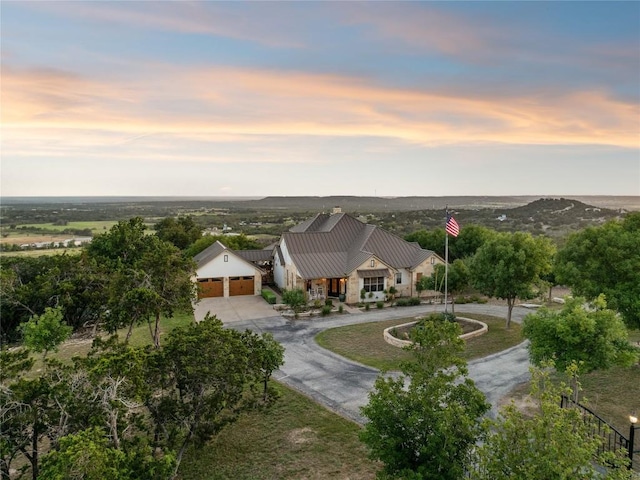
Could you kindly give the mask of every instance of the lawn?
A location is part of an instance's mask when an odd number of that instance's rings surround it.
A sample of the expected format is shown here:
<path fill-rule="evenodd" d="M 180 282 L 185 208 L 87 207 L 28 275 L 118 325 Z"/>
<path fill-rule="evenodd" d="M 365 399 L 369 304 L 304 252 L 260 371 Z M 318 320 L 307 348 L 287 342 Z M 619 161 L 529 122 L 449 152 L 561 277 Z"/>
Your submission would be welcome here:
<path fill-rule="evenodd" d="M 629 415 L 635 412 L 640 414 L 640 364 L 629 368 L 617 367 L 606 370 L 595 371 L 580 377 L 582 388 L 580 403 L 585 405 L 606 421 L 618 429 L 627 438 L 629 434 Z M 508 395 L 518 403 L 521 399 L 529 393 L 530 385 L 526 383 L 519 386 Z M 568 384 L 568 379 L 563 375 L 558 374 L 554 376 L 557 381 L 561 380 Z"/>
<path fill-rule="evenodd" d="M 54 358 L 62 362 L 71 363 L 73 356 L 86 356 L 91 347 L 93 339 L 91 338 L 73 337 L 60 346 L 59 350 L 48 354 L 48 358 Z M 161 317 L 161 346 L 162 344 L 162 336 L 179 326 L 184 326 L 193 322 L 193 315 L 190 313 L 178 313 L 171 318 Z M 139 346 L 150 345 L 152 342 L 147 323 L 134 327 L 129 343 L 133 346 Z M 32 354 L 36 360 L 33 371 L 34 374 L 42 369 L 41 354 Z M 126 336 L 128 329 L 124 328 L 117 331 L 118 336 L 122 341 Z M 101 332 L 101 335 L 108 336 L 107 332 Z"/>
<path fill-rule="evenodd" d="M 411 318 L 368 323 L 356 325 L 352 325 L 326 330 L 317 335 L 315 339 L 319 345 L 352 360 L 383 370 L 398 370 L 400 362 L 412 359 L 410 353 L 385 342 L 383 336 L 383 329 L 415 320 Z M 512 323 L 511 328 L 507 330 L 504 325 L 504 319 L 486 315 L 464 313 L 464 316 L 487 323 L 489 330 L 485 335 L 470 339 L 466 343 L 465 351 L 463 356 L 468 360 L 482 357 L 501 351 L 518 344 L 522 341 L 519 324 Z"/>
<path fill-rule="evenodd" d="M 374 479 L 378 468 L 376 463 L 368 459 L 365 447 L 358 440 L 359 426 L 333 413 L 304 396 L 274 381 L 281 398 L 269 409 L 250 412 L 242 415 L 237 422 L 228 426 L 213 440 L 203 448 L 188 450 L 180 467 L 179 478 L 185 480 L 231 479 L 235 480 L 254 479 L 346 479 L 355 480 Z"/>

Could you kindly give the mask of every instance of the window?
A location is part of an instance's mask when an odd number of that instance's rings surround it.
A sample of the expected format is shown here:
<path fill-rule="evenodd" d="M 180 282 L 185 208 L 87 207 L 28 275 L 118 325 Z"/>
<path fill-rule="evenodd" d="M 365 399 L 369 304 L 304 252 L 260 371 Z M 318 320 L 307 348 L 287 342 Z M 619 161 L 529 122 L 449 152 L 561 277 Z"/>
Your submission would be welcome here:
<path fill-rule="evenodd" d="M 430 261 L 431 264 L 435 264 L 435 257 L 433 256 L 431 256 Z"/>
<path fill-rule="evenodd" d="M 228 256 L 226 253 L 224 256 L 224 262 L 228 262 Z"/>
<path fill-rule="evenodd" d="M 370 263 L 370 265 L 371 267 L 375 267 L 375 261 L 373 258 Z"/>
<path fill-rule="evenodd" d="M 396 273 L 395 282 L 397 284 L 401 284 L 402 282 L 402 274 L 403 273 L 400 272 Z"/>
<path fill-rule="evenodd" d="M 363 281 L 364 283 L 363 288 L 367 293 L 372 292 L 380 292 L 384 290 L 384 277 L 374 277 L 370 278 L 364 278 Z"/>

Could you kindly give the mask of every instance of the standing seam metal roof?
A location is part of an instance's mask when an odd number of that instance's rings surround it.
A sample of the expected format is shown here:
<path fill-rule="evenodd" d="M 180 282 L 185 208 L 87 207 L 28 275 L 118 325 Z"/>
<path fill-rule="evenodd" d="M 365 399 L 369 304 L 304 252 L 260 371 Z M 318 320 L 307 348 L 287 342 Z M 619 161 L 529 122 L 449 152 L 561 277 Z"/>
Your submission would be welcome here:
<path fill-rule="evenodd" d="M 320 214 L 294 227 L 282 237 L 293 260 L 302 278 L 322 278 L 346 276 L 373 255 L 393 268 L 414 268 L 434 253 L 375 226 L 363 223 L 348 214 L 341 213 L 332 215 Z"/>

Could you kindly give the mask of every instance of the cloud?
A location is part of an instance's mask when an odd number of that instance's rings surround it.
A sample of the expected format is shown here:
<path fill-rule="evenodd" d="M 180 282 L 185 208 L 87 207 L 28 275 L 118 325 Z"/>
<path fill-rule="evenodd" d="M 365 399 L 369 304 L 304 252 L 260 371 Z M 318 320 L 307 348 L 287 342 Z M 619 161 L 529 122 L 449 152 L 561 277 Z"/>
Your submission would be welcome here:
<path fill-rule="evenodd" d="M 547 91 L 543 94 L 512 96 L 506 101 L 497 95 L 397 88 L 379 85 L 361 78 L 259 69 L 220 68 L 179 68 L 163 65 L 149 65 L 143 78 L 93 79 L 54 70 L 16 70 L 3 67 L 2 97 L 3 155 L 90 156 L 105 158 L 115 153 L 163 160 L 226 161 L 230 156 L 215 153 L 214 145 L 254 146 L 267 143 L 269 138 L 311 136 L 327 138 L 386 138 L 405 143 L 424 146 L 505 144 L 522 145 L 603 145 L 639 149 L 638 122 L 640 111 L 637 104 L 623 101 L 605 90 L 580 90 L 567 94 Z M 256 155 L 257 161 L 284 161 L 275 155 Z"/>

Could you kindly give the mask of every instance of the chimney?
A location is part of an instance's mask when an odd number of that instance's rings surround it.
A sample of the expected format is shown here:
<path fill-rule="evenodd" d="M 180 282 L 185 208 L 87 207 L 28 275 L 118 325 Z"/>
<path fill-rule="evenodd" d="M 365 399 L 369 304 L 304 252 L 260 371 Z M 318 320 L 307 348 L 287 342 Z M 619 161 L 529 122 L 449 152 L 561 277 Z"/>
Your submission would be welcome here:
<path fill-rule="evenodd" d="M 332 210 L 332 215 L 342 213 L 342 211 L 341 207 L 337 206 L 334 206 Z"/>

